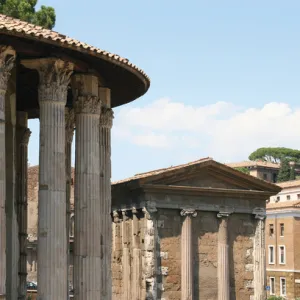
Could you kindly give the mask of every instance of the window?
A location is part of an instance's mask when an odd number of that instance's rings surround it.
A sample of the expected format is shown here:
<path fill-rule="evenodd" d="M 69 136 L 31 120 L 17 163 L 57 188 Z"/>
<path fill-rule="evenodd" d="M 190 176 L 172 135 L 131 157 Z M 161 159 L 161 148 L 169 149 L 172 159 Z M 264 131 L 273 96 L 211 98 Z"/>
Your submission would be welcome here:
<path fill-rule="evenodd" d="M 263 179 L 266 180 L 267 180 L 267 174 L 264 173 L 263 175 Z"/>
<path fill-rule="evenodd" d="M 281 277 L 280 280 L 280 296 L 286 296 L 286 279 Z"/>
<path fill-rule="evenodd" d="M 277 196 L 275 202 L 279 202 L 280 200 L 280 196 Z"/>
<path fill-rule="evenodd" d="M 284 235 L 284 223 L 281 223 L 280 226 L 280 236 L 283 237 Z"/>
<path fill-rule="evenodd" d="M 290 200 L 290 195 L 288 195 L 286 196 L 287 200 Z"/>
<path fill-rule="evenodd" d="M 285 256 L 285 246 L 279 246 L 279 263 L 281 264 L 285 264 L 286 257 Z"/>
<path fill-rule="evenodd" d="M 275 250 L 274 246 L 269 246 L 269 264 L 274 264 L 275 262 Z"/>
<path fill-rule="evenodd" d="M 275 277 L 270 277 L 270 295 L 275 295 Z"/>
<path fill-rule="evenodd" d="M 269 224 L 269 235 L 270 237 L 274 237 L 274 224 Z"/>
<path fill-rule="evenodd" d="M 300 200 L 300 194 L 297 194 L 297 199 Z"/>

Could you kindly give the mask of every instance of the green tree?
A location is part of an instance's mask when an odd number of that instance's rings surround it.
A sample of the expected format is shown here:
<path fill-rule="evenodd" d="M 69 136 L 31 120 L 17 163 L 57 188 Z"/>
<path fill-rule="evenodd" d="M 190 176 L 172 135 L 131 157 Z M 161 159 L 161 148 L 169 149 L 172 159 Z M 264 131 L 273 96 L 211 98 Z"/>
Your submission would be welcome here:
<path fill-rule="evenodd" d="M 282 182 L 291 180 L 290 179 L 291 173 L 291 169 L 289 164 L 289 160 L 285 158 L 282 158 L 281 160 L 281 164 L 277 179 L 277 182 Z"/>
<path fill-rule="evenodd" d="M 36 11 L 35 7 L 37 4 L 37 0 L 0 0 L 0 13 L 9 16 L 20 19 L 27 22 L 44 27 L 48 29 L 52 29 L 55 26 L 56 16 L 54 8 L 41 5 L 41 9 Z"/>
<path fill-rule="evenodd" d="M 249 160 L 256 161 L 254 160 L 259 160 L 276 163 L 280 163 L 281 158 L 283 157 L 289 160 L 290 161 L 299 161 L 300 159 L 300 151 L 298 150 L 288 148 L 280 147 L 264 147 L 256 150 L 249 155 Z"/>
<path fill-rule="evenodd" d="M 294 165 L 290 170 L 290 179 L 288 180 L 295 180 L 296 178 L 295 169 Z"/>

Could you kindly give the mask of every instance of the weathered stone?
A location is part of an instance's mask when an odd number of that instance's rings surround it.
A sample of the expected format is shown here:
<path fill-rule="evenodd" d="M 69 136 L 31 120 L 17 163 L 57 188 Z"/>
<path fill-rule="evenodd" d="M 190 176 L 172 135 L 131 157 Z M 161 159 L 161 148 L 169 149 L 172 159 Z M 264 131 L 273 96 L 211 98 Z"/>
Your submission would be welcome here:
<path fill-rule="evenodd" d="M 7 244 L 6 239 L 6 231 L 7 229 L 6 222 L 5 206 L 6 192 L 6 140 L 5 142 L 6 137 L 5 130 L 6 132 L 5 123 L 5 106 L 8 82 L 15 60 L 15 53 L 11 47 L 4 46 L 0 46 L 0 103 L 0 225 L 1 223 L 0 230 L 0 298 L 6 299 L 6 280 L 8 280 L 6 274 L 7 269 L 6 266 L 6 248 Z"/>
<path fill-rule="evenodd" d="M 39 198 L 38 247 L 39 251 L 38 258 L 38 297 L 44 300 L 57 299 L 64 299 L 68 295 L 67 274 L 67 251 L 66 228 L 66 186 L 65 151 L 65 107 L 67 99 L 67 91 L 73 67 L 74 66 L 70 63 L 55 59 L 38 59 L 34 60 L 26 60 L 21 62 L 28 68 L 37 69 L 40 75 L 39 94 L 40 116 L 40 155 L 39 178 Z"/>
<path fill-rule="evenodd" d="M 102 269 L 102 243 L 103 239 L 102 230 L 102 222 L 103 216 L 100 186 L 100 155 L 99 132 L 100 110 L 101 105 L 98 95 L 98 77 L 91 75 L 81 75 L 77 74 L 72 79 L 72 86 L 74 95 L 76 95 L 75 101 L 76 123 L 76 142 L 75 165 L 75 228 L 74 251 L 74 289 L 76 299 L 81 300 L 89 299 L 98 300 L 102 299 L 102 272 L 98 271 Z"/>

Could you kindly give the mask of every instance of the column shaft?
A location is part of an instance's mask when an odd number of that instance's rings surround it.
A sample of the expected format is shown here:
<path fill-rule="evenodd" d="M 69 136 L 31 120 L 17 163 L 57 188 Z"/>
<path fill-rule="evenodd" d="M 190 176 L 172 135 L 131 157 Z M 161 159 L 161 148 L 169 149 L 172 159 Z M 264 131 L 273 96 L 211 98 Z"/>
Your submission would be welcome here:
<path fill-rule="evenodd" d="M 101 216 L 102 222 L 102 232 L 101 234 L 103 238 L 101 242 L 102 244 L 102 268 L 103 272 L 102 283 L 102 300 L 111 300 L 112 294 L 112 285 L 111 262 L 112 240 L 112 230 L 111 207 L 111 132 L 113 116 L 113 112 L 110 106 L 110 90 L 105 88 L 100 88 L 99 91 L 100 100 L 103 105 L 101 110 L 99 135 L 100 147 L 100 170 L 101 174 L 100 179 L 100 199 L 102 207 L 102 212 Z"/>
<path fill-rule="evenodd" d="M 265 253 L 265 215 L 256 215 L 257 223 L 254 242 L 254 300 L 266 300 L 266 292 L 265 288 L 266 284 L 266 263 L 265 258 L 266 260 Z"/>
<path fill-rule="evenodd" d="M 122 295 L 122 290 L 118 288 L 121 284 L 122 278 L 122 264 L 118 263 L 122 260 L 122 243 L 121 226 L 122 218 L 120 218 L 120 215 L 118 211 L 114 210 L 113 213 L 113 228 L 112 233 L 113 237 L 112 253 L 113 260 L 112 263 L 114 270 L 112 282 L 112 299 L 117 300 L 118 300 L 121 295 Z"/>
<path fill-rule="evenodd" d="M 6 299 L 6 244 L 6 214 L 5 210 L 6 194 L 6 154 L 5 131 L 5 98 L 7 90 L 7 85 L 11 70 L 14 66 L 15 54 L 13 50 L 9 47 L 4 46 L 0 46 L 0 225 L 1 223 L 0 230 L 0 299 Z"/>
<path fill-rule="evenodd" d="M 218 237 L 218 300 L 229 300 L 230 294 L 230 290 L 229 269 L 228 236 L 227 226 L 228 220 L 228 215 L 222 214 L 218 214 L 218 218 L 220 218 Z"/>
<path fill-rule="evenodd" d="M 128 245 L 129 243 L 128 220 L 128 218 L 126 214 L 126 211 L 123 211 L 122 230 L 122 239 L 123 253 L 122 258 L 123 274 L 123 297 L 122 299 L 126 300 L 130 300 L 131 298 L 131 285 L 130 254 Z"/>
<path fill-rule="evenodd" d="M 132 231 L 132 243 L 133 247 L 132 262 L 132 300 L 140 300 L 141 298 L 141 289 L 140 280 L 142 275 L 141 264 L 141 259 L 140 238 L 139 234 L 140 230 L 139 225 L 139 221 L 137 215 L 137 211 L 133 210 Z"/>
<path fill-rule="evenodd" d="M 76 92 L 78 96 L 75 103 L 76 121 L 76 144 L 75 167 L 75 216 L 74 279 L 75 299 L 80 300 L 92 299 L 95 300 L 102 300 L 101 294 L 102 266 L 102 245 L 103 241 L 102 230 L 103 226 L 102 213 L 103 206 L 101 202 L 100 191 L 100 169 L 99 132 L 100 110 L 100 102 L 98 96 L 98 78 L 92 75 L 77 75 L 73 77 L 73 88 Z"/>
<path fill-rule="evenodd" d="M 20 251 L 19 262 L 19 278 L 18 295 L 18 299 L 26 300 L 27 288 L 26 284 L 27 280 L 27 200 L 28 202 L 27 193 L 28 160 L 28 146 L 29 138 L 31 133 L 27 126 L 27 113 L 23 112 L 17 112 L 17 143 L 18 147 L 17 160 L 17 179 L 18 177 L 17 186 L 17 191 L 18 215 L 19 237 L 19 247 Z"/>
<path fill-rule="evenodd" d="M 26 60 L 21 62 L 28 68 L 37 69 L 40 75 L 39 94 L 40 120 L 40 144 L 39 167 L 39 192 L 38 215 L 38 299 L 46 300 L 61 299 L 65 299 L 67 295 L 67 252 L 66 229 L 66 183 L 65 160 L 65 106 L 67 99 L 67 91 L 73 69 L 73 65 L 60 60 L 48 58 L 49 59 Z"/>
<path fill-rule="evenodd" d="M 71 218 L 70 220 L 71 212 L 71 202 L 70 204 L 71 191 L 72 171 L 71 164 L 72 148 L 72 144 L 74 132 L 74 123 L 75 121 L 74 110 L 66 107 L 65 112 L 65 123 L 66 127 L 65 128 L 66 132 L 65 136 L 66 140 L 65 139 L 66 167 L 66 229 L 67 251 L 68 268 L 67 273 L 67 290 L 68 288 L 67 295 L 69 299 L 69 291 L 70 283 L 71 279 L 69 275 L 70 263 L 70 233 L 71 227 L 70 229 Z"/>
<path fill-rule="evenodd" d="M 181 300 L 193 300 L 193 260 L 192 237 L 192 217 L 194 217 L 198 214 L 194 210 L 190 210 L 186 209 L 181 211 L 181 216 L 185 217 L 182 225 L 181 238 Z"/>
<path fill-rule="evenodd" d="M 5 143 L 6 151 L 6 203 L 5 201 L 6 209 L 6 284 L 7 299 L 16 299 L 18 296 L 18 271 L 19 249 L 18 229 L 17 212 L 16 166 L 17 151 L 16 142 L 16 98 L 15 91 L 10 90 L 6 95 L 6 126 L 5 131 L 6 139 Z"/>
<path fill-rule="evenodd" d="M 145 224 L 144 225 L 145 235 L 144 246 L 143 265 L 143 269 L 142 280 L 143 278 L 142 287 L 142 299 L 157 299 L 157 278 L 158 270 L 156 249 L 157 249 L 156 245 L 157 235 L 157 222 L 156 217 L 154 213 L 157 211 L 156 207 L 148 207 L 143 208 L 144 216 L 144 220 Z"/>
<path fill-rule="evenodd" d="M 64 114 L 64 103 L 44 103 L 40 104 L 40 153 L 39 194 L 38 219 L 38 273 L 39 295 L 42 299 L 62 299 L 66 297 L 67 293 L 67 268 L 66 220 L 65 212 L 66 210 L 65 175 L 65 137 Z M 44 295 L 51 296 L 43 298 Z"/>

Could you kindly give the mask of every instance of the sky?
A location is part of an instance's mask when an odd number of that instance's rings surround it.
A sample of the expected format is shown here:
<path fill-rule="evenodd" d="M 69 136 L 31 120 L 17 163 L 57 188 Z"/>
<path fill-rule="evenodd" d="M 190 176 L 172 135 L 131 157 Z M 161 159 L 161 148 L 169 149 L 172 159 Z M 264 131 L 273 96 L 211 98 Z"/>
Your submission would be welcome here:
<path fill-rule="evenodd" d="M 300 20 L 299 15 L 300 1 L 254 0 L 249 1 L 217 0 L 208 1 L 196 0 L 154 0 L 150 1 L 132 0 L 125 1 L 71 0 L 40 0 L 38 5 L 49 5 L 56 9 L 57 21 L 54 30 L 95 46 L 127 58 L 147 73 L 151 79 L 150 89 L 144 96 L 129 104 L 114 109 L 115 116 L 112 134 L 112 181 L 122 179 L 138 173 L 179 164 L 209 156 L 223 163 L 246 160 L 251 152 L 260 147 L 283 147 L 300 148 Z M 29 148 L 29 163 L 33 165 L 38 164 L 39 140 L 39 120 L 31 120 L 29 125 L 32 132 Z"/>

